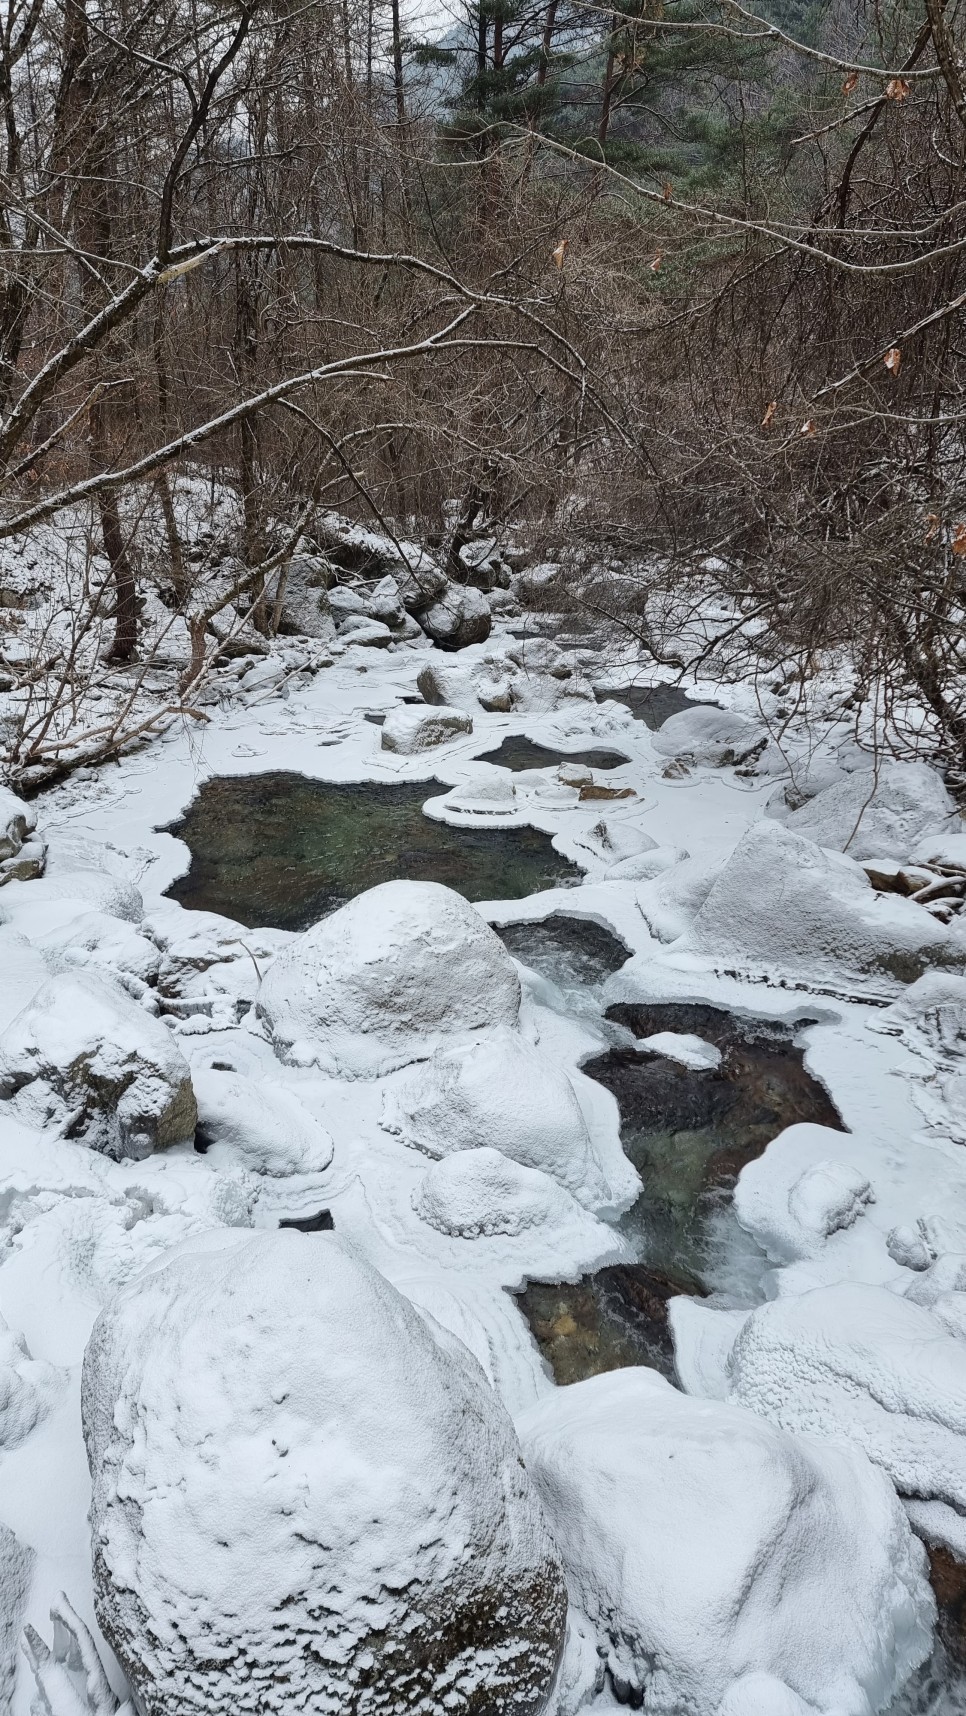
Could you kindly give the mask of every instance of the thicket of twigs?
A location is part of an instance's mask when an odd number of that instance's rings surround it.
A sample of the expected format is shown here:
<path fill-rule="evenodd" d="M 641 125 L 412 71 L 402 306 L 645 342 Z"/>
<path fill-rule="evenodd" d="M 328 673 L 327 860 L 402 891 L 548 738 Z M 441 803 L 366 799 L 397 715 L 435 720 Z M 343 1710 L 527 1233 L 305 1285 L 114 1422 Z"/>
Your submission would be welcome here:
<path fill-rule="evenodd" d="M 195 647 L 184 693 L 205 669 L 204 638 L 218 605 L 251 598 L 325 506 L 439 536 L 459 518 L 482 513 L 566 557 L 591 605 L 607 605 L 606 587 L 586 576 L 596 563 L 624 566 L 618 617 L 663 649 L 652 618 L 664 592 L 705 600 L 708 555 L 751 649 L 807 672 L 826 651 L 842 651 L 854 665 L 858 692 L 889 712 L 915 696 L 954 770 L 966 770 L 963 628 L 966 510 L 962 408 L 966 118 L 959 0 L 915 0 L 884 13 L 853 0 L 818 11 L 800 41 L 774 2 L 759 15 L 734 0 L 633 0 L 628 10 L 481 0 L 437 50 L 414 52 L 397 9 L 358 0 L 133 6 L 126 0 L 5 0 L 0 38 L 0 543 L 23 544 L 46 521 L 90 519 L 89 555 L 107 573 L 83 580 L 87 614 L 110 615 L 113 660 L 136 660 L 145 580 L 186 620 Z M 242 523 L 237 580 L 212 584 L 204 558 L 188 552 L 175 488 L 188 474 L 236 494 Z M 671 147 L 689 89 L 715 118 L 719 169 L 704 171 L 692 117 L 686 145 Z"/>

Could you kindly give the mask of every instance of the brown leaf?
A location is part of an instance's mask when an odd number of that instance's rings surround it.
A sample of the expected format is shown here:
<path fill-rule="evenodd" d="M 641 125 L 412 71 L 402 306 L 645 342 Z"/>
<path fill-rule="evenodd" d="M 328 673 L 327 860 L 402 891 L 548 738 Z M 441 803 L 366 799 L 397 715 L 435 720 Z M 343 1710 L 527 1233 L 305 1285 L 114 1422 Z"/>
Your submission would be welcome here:
<path fill-rule="evenodd" d="M 761 427 L 766 429 L 771 423 L 777 409 L 777 401 L 773 400 L 767 405 L 765 413 L 762 420 Z"/>
<path fill-rule="evenodd" d="M 858 73 L 853 71 L 846 79 L 842 86 L 842 92 L 846 95 L 851 94 L 857 86 L 858 82 Z"/>
<path fill-rule="evenodd" d="M 931 512 L 926 515 L 927 529 L 923 538 L 923 542 L 927 544 L 933 540 L 939 531 L 940 525 L 940 518 L 938 514 Z"/>
<path fill-rule="evenodd" d="M 569 241 L 564 237 L 558 244 L 552 253 L 552 259 L 557 268 L 562 270 Z"/>
<path fill-rule="evenodd" d="M 886 98 L 898 102 L 902 102 L 907 98 L 910 92 L 910 84 L 901 77 L 896 77 L 889 80 L 886 87 L 885 94 Z"/>
<path fill-rule="evenodd" d="M 673 197 L 673 185 L 669 182 L 665 182 L 663 186 L 663 201 L 670 203 Z"/>
<path fill-rule="evenodd" d="M 810 437 L 815 435 L 816 431 L 816 425 L 813 419 L 807 419 L 802 425 L 800 431 L 800 435 Z"/>
<path fill-rule="evenodd" d="M 655 254 L 649 265 L 651 271 L 656 273 L 660 269 L 664 254 L 662 250 L 658 250 Z"/>
<path fill-rule="evenodd" d="M 960 522 L 955 527 L 950 546 L 953 554 L 959 557 L 966 557 L 966 522 Z"/>
<path fill-rule="evenodd" d="M 883 360 L 886 368 L 891 375 L 895 376 L 899 373 L 901 362 L 901 348 L 897 347 L 892 347 L 886 353 Z"/>

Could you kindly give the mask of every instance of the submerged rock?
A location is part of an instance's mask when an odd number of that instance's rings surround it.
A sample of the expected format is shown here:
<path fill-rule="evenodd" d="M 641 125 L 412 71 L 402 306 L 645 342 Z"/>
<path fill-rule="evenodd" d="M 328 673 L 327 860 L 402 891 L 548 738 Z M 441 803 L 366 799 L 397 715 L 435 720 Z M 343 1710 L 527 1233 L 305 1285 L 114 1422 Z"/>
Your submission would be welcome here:
<path fill-rule="evenodd" d="M 114 981 L 86 972 L 55 977 L 41 987 L 0 1036 L 0 1097 L 13 1099 L 18 1116 L 34 1126 L 60 1126 L 65 1134 L 115 1159 L 143 1156 L 169 1145 L 190 1141 L 194 1133 L 197 1114 L 188 1065 L 167 1028 L 135 1002 Z"/>
<path fill-rule="evenodd" d="M 688 1398 L 651 1371 L 640 1367 L 609 1372 L 552 1392 L 517 1421 L 524 1451 L 564 1561 L 571 1601 L 594 1625 L 618 1696 L 662 1716 L 716 1716 L 724 1698 L 728 1712 L 747 1714 L 731 1690 L 747 1676 L 767 1676 L 809 1712 L 878 1711 L 928 1653 L 934 1611 L 921 1548 L 888 1481 L 856 1450 L 785 1434 L 735 1406 Z M 758 1706 L 764 1713 L 797 1709 L 793 1701 Z"/>
<path fill-rule="evenodd" d="M 505 1029 L 437 1051 L 430 1060 L 411 1069 L 387 1095 L 383 1125 L 411 1145 L 439 1158 L 487 1144 L 514 1161 L 552 1176 L 587 1207 L 598 1207 L 631 1198 L 638 1187 L 637 1176 L 622 1154 L 616 1152 L 610 1175 L 595 1150 L 572 1085 L 565 1072 L 515 1031 Z"/>
<path fill-rule="evenodd" d="M 506 1412 L 462 1342 L 427 1321 L 381 1276 L 331 1234 L 287 1231 L 197 1242 L 121 1291 L 97 1320 L 84 1360 L 83 1421 L 92 1478 L 95 1603 L 99 1623 L 130 1680 L 141 1716 L 241 1716 L 258 1713 L 390 1716 L 441 1711 L 463 1716 L 538 1716 L 551 1688 L 563 1638 L 566 1600 L 559 1561 Z"/>
<path fill-rule="evenodd" d="M 256 1007 L 283 1058 L 297 1064 L 316 1064 L 343 1077 L 372 1077 L 425 1057 L 454 1034 L 516 1023 L 520 1002 L 520 978 L 503 944 L 472 906 L 457 893 L 436 883 L 392 881 L 368 890 L 311 928 L 281 952 L 261 983 Z"/>

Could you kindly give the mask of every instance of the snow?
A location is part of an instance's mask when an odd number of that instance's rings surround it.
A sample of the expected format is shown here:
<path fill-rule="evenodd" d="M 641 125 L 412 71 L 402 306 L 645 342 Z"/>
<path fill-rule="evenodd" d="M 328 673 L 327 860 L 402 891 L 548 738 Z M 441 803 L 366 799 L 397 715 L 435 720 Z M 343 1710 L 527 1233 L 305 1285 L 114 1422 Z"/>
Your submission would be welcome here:
<path fill-rule="evenodd" d="M 98 1620 L 129 1675 L 136 1698 L 154 1716 L 225 1715 L 264 1709 L 270 1686 L 284 1683 L 289 1704 L 334 1712 L 472 1708 L 482 1679 L 491 1711 L 539 1712 L 552 1679 L 564 1627 L 565 1599 L 555 1549 L 522 1462 L 511 1422 L 464 1346 L 427 1322 L 374 1270 L 333 1235 L 282 1232 L 195 1242 L 130 1284 L 100 1314 L 85 1355 L 83 1417 L 94 1485 L 92 1511 Z"/>
<path fill-rule="evenodd" d="M 515 1238 L 534 1227 L 584 1223 L 588 1218 L 570 1194 L 548 1174 L 514 1161 L 491 1146 L 481 1146 L 441 1158 L 428 1169 L 412 1199 L 416 1214 L 440 1232 L 468 1240 L 500 1233 Z"/>
<path fill-rule="evenodd" d="M 265 975 L 258 994 L 258 1009 L 281 1056 L 298 1065 L 314 1064 L 349 1077 L 375 1076 L 426 1056 L 435 1044 L 458 1032 L 514 1023 L 519 1009 L 519 983 L 513 963 L 495 934 L 463 898 L 440 884 L 397 881 L 374 887 L 313 927 L 281 953 Z"/>
<path fill-rule="evenodd" d="M 295 1094 L 230 1070 L 194 1070 L 191 1077 L 198 1110 L 197 1136 L 214 1162 L 239 1163 L 253 1172 L 276 1176 L 323 1173 L 333 1159 L 334 1143 L 323 1127 L 315 1120 Z"/>
<path fill-rule="evenodd" d="M 741 762 L 764 746 L 766 734 L 762 724 L 736 712 L 712 708 L 685 709 L 671 716 L 653 736 L 653 747 L 659 755 L 693 764 L 720 767 Z"/>
<path fill-rule="evenodd" d="M 408 1071 L 388 1092 L 382 1125 L 406 1143 L 437 1157 L 487 1144 L 521 1164 L 552 1176 L 588 1208 L 597 1209 L 630 1203 L 639 1186 L 638 1177 L 617 1144 L 603 1156 L 594 1147 L 571 1081 L 550 1059 L 528 1043 L 519 1032 L 505 1028 L 436 1052 L 430 1060 Z"/>
<path fill-rule="evenodd" d="M 696 1070 L 709 1070 L 718 1068 L 722 1058 L 721 1051 L 695 1034 L 666 1031 L 653 1034 L 640 1040 L 640 1047 L 653 1053 L 673 1060 L 686 1067 Z"/>
<path fill-rule="evenodd" d="M 928 1652 L 933 1605 L 925 1575 L 925 1559 L 891 1486 L 861 1453 L 812 1438 L 792 1437 L 735 1405 L 695 1400 L 679 1393 L 654 1372 L 633 1367 L 588 1379 L 556 1391 L 517 1420 L 524 1450 L 563 1557 L 571 1599 L 606 1642 L 608 1669 L 619 1692 L 662 1716 L 716 1716 L 748 1673 L 768 1674 L 825 1716 L 872 1716 Z"/>
<path fill-rule="evenodd" d="M 11 1099 L 18 1116 L 33 1124 L 52 1124 L 108 1155 L 137 1157 L 193 1137 L 196 1113 L 188 1066 L 166 1028 L 129 997 L 119 984 L 88 972 L 55 977 L 38 989 L 24 1010 L 0 1033 L 0 1096 Z"/>
<path fill-rule="evenodd" d="M 922 763 L 902 763 L 885 760 L 874 769 L 860 769 L 821 790 L 804 805 L 784 816 L 785 827 L 827 848 L 846 852 L 854 859 L 893 858 L 901 861 L 908 858 L 928 829 L 932 835 L 927 847 L 935 847 L 937 828 L 941 838 L 962 829 L 958 813 L 937 772 Z"/>
<path fill-rule="evenodd" d="M 384 750 L 407 755 L 428 749 L 473 731 L 472 718 L 463 711 L 443 706 L 429 709 L 411 708 L 403 706 L 388 714 L 382 729 L 381 745 Z"/>

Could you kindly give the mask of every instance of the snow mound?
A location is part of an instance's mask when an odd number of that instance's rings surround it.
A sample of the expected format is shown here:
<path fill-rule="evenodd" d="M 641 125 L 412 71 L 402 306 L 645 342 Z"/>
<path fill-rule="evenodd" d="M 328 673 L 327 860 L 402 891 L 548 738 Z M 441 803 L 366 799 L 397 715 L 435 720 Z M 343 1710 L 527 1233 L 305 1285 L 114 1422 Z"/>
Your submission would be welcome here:
<path fill-rule="evenodd" d="M 961 1055 L 966 1049 L 966 978 L 939 972 L 928 972 L 908 987 L 901 997 L 876 1020 L 876 1028 L 886 1033 L 923 1039 L 927 1047 L 943 1055 Z"/>
<path fill-rule="evenodd" d="M 0 785 L 0 861 L 16 855 L 27 838 L 36 828 L 36 814 L 33 808 L 4 786 Z"/>
<path fill-rule="evenodd" d="M 383 1123 L 386 1130 L 399 1134 L 407 1144 L 438 1158 L 488 1145 L 519 1164 L 549 1174 L 588 1208 L 599 1208 L 632 1195 L 638 1184 L 635 1172 L 624 1156 L 608 1171 L 593 1146 L 581 1108 L 567 1074 L 517 1032 L 503 1028 L 478 1039 L 439 1049 L 427 1063 L 411 1068 L 386 1095 Z"/>
<path fill-rule="evenodd" d="M 902 1494 L 944 1501 L 966 1512 L 966 1342 L 951 1335 L 930 1311 L 886 1289 L 859 1283 L 840 1283 L 765 1304 L 754 1311 L 740 1330 L 730 1357 L 731 1398 L 786 1429 L 854 1442 L 887 1471 Z"/>
<path fill-rule="evenodd" d="M 131 991 L 136 994 L 157 981 L 160 965 L 160 955 L 155 944 L 126 921 L 102 912 L 92 911 L 81 915 L 37 938 L 35 945 L 42 950 L 49 969 L 56 973 L 86 966 L 100 968 L 121 978 L 136 980 Z"/>
<path fill-rule="evenodd" d="M 848 974 L 870 974 L 910 983 L 929 965 L 962 966 L 966 960 L 966 943 L 907 898 L 875 894 L 863 870 L 848 859 L 831 855 L 809 840 L 772 821 L 761 821 L 749 827 L 713 884 L 681 942 L 690 951 L 725 961 L 739 969 L 793 971 L 832 981 Z"/>
<path fill-rule="evenodd" d="M 719 1049 L 696 1034 L 665 1031 L 656 1033 L 640 1041 L 640 1047 L 693 1070 L 712 1070 L 720 1067 L 722 1055 Z"/>
<path fill-rule="evenodd" d="M 926 831 L 943 824 L 959 827 L 958 813 L 937 772 L 924 763 L 884 761 L 875 769 L 860 770 L 825 788 L 799 808 L 782 817 L 786 827 L 828 849 L 847 852 L 852 859 L 887 858 L 905 860 Z"/>
<path fill-rule="evenodd" d="M 417 753 L 473 732 L 473 719 L 464 711 L 443 706 L 431 709 L 403 706 L 390 712 L 382 728 L 381 746 L 384 750 L 406 755 Z"/>
<path fill-rule="evenodd" d="M 766 741 L 766 732 L 761 724 L 737 713 L 712 707 L 699 707 L 682 711 L 669 717 L 651 737 L 652 748 L 660 755 L 698 765 L 721 767 L 740 763 L 762 749 Z"/>
<path fill-rule="evenodd" d="M 392 881 L 366 891 L 307 931 L 281 953 L 262 981 L 256 1006 L 281 1057 L 296 1064 L 316 1064 L 343 1077 L 377 1076 L 431 1054 L 435 1046 L 454 1034 L 517 1022 L 521 990 L 516 969 L 498 936 L 460 895 L 437 883 Z"/>
<path fill-rule="evenodd" d="M 450 1236 L 470 1239 L 497 1234 L 516 1237 L 535 1227 L 547 1225 L 558 1227 L 578 1214 L 572 1197 L 549 1174 L 522 1165 L 489 1146 L 480 1146 L 437 1161 L 430 1167 L 413 1197 L 413 1206 L 417 1214 L 432 1227 Z"/>
<path fill-rule="evenodd" d="M 509 1418 L 462 1343 L 426 1322 L 391 1285 L 332 1235 L 283 1231 L 190 1244 L 123 1290 L 99 1316 L 84 1357 L 83 1421 L 92 1476 L 95 1601 L 99 1624 L 126 1671 L 142 1716 L 240 1716 L 269 1709 L 372 1716 L 445 1710 L 455 1716 L 537 1716 L 551 1687 L 563 1636 L 566 1600 L 557 1556 Z"/>
<path fill-rule="evenodd" d="M 213 1162 L 240 1162 L 253 1172 L 275 1176 L 321 1172 L 331 1163 L 334 1147 L 330 1136 L 292 1092 L 277 1083 L 257 1082 L 234 1071 L 194 1070 L 192 1078 L 198 1109 L 197 1139 Z"/>
<path fill-rule="evenodd" d="M 111 981 L 89 972 L 58 976 L 45 983 L 0 1036 L 0 1097 L 13 1098 L 17 1117 L 30 1125 L 57 1125 L 68 1135 L 113 1158 L 144 1157 L 154 1150 L 192 1139 L 197 1119 L 188 1065 L 167 1029 Z"/>
<path fill-rule="evenodd" d="M 848 1163 L 832 1160 L 811 1163 L 788 1186 L 767 1159 L 767 1155 L 746 1165 L 739 1178 L 734 1195 L 734 1209 L 740 1224 L 753 1234 L 770 1259 L 784 1263 L 817 1257 L 832 1234 L 852 1227 L 876 1197 L 866 1176 Z"/>
<path fill-rule="evenodd" d="M 63 1390 L 64 1373 L 44 1361 L 32 1359 L 22 1337 L 10 1330 L 4 1319 L 0 1316 L 0 1448 L 7 1449 L 17 1447 L 46 1415 Z"/>
<path fill-rule="evenodd" d="M 750 1674 L 768 1674 L 820 1711 L 873 1716 L 928 1652 L 934 1610 L 921 1551 L 889 1482 L 858 1451 L 790 1437 L 733 1405 L 689 1398 L 644 1367 L 615 1371 L 556 1390 L 517 1420 L 523 1448 L 564 1560 L 570 1597 L 597 1628 L 618 1695 L 664 1716 L 715 1716 L 733 1683 Z"/>
<path fill-rule="evenodd" d="M 638 892 L 638 904 L 651 933 L 658 940 L 669 943 L 684 935 L 708 896 L 721 870 L 720 858 L 689 857 L 658 873 L 656 880 Z"/>

